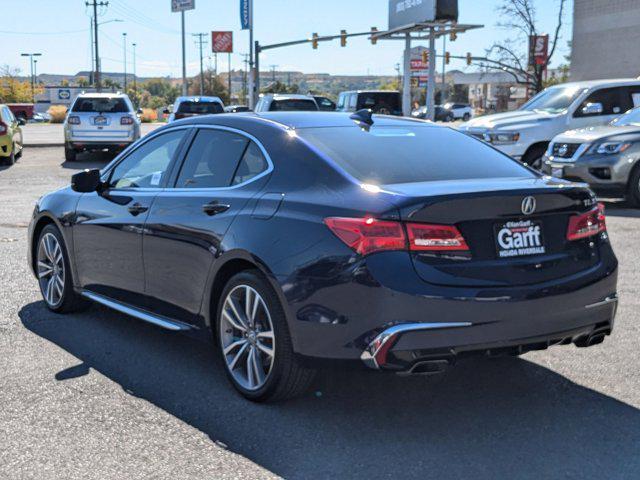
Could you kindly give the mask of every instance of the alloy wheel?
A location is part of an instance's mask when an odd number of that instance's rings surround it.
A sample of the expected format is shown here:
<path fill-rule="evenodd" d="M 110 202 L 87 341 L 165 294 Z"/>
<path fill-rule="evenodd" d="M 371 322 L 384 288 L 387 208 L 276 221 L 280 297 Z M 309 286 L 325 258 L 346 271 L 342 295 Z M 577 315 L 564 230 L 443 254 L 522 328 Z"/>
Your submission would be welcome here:
<path fill-rule="evenodd" d="M 62 248 L 57 238 L 51 233 L 46 233 L 41 239 L 38 249 L 37 260 L 37 273 L 42 294 L 45 300 L 50 307 L 57 307 L 63 300 L 65 281 L 65 268 Z"/>
<path fill-rule="evenodd" d="M 221 313 L 220 323 L 220 341 L 224 359 L 228 370 L 237 384 L 248 390 L 257 390 L 263 387 L 267 381 L 272 370 L 275 356 L 275 339 L 273 325 L 268 307 L 260 294 L 253 288 L 247 285 L 238 285 L 230 291 L 224 301 Z"/>

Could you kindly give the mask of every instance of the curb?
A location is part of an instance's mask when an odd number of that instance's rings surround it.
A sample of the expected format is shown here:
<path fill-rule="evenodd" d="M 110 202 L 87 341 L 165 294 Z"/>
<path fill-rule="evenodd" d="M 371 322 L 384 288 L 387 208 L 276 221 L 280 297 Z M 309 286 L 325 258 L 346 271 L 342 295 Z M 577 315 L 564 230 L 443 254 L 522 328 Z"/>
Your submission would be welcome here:
<path fill-rule="evenodd" d="M 26 143 L 22 146 L 25 148 L 43 148 L 60 147 L 64 147 L 64 143 L 40 143 L 30 144 Z"/>

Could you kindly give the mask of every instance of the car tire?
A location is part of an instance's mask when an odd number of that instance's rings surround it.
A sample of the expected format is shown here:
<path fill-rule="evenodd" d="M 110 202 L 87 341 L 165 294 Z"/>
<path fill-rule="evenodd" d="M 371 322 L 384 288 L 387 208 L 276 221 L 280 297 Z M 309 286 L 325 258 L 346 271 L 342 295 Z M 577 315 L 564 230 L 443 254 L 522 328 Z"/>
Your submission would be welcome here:
<path fill-rule="evenodd" d="M 22 158 L 23 150 L 23 145 L 21 145 L 20 151 L 15 154 L 15 160 Z M 14 148 L 15 150 L 15 146 L 14 144 Z"/>
<path fill-rule="evenodd" d="M 637 165 L 633 170 L 630 176 L 627 188 L 627 192 L 626 199 L 628 203 L 632 206 L 637 208 L 640 207 L 640 165 Z"/>
<path fill-rule="evenodd" d="M 467 122 L 468 121 L 470 120 L 470 115 L 469 113 L 465 113 L 463 116 L 463 121 Z"/>
<path fill-rule="evenodd" d="M 522 158 L 522 163 L 527 165 L 536 170 L 540 171 L 542 167 L 542 160 L 547 148 L 545 145 L 536 145 L 528 150 Z"/>
<path fill-rule="evenodd" d="M 5 157 L 4 160 L 5 165 L 11 166 L 15 164 L 16 159 L 15 152 L 15 144 L 13 144 L 9 156 Z"/>
<path fill-rule="evenodd" d="M 33 253 L 35 264 L 35 269 L 42 296 L 48 309 L 56 313 L 67 313 L 79 310 L 87 306 L 87 302 L 74 291 L 72 275 L 68 253 L 62 234 L 55 225 L 49 224 L 42 229 Z"/>
<path fill-rule="evenodd" d="M 288 399 L 304 393 L 308 388 L 315 374 L 314 370 L 301 365 L 294 353 L 291 339 L 283 307 L 276 293 L 265 277 L 257 270 L 246 270 L 235 275 L 227 283 L 221 294 L 216 314 L 215 331 L 216 342 L 228 378 L 236 390 L 249 400 L 257 402 L 270 402 Z"/>
<path fill-rule="evenodd" d="M 75 150 L 67 145 L 65 145 L 65 161 L 70 162 L 74 162 L 76 161 L 77 153 Z"/>

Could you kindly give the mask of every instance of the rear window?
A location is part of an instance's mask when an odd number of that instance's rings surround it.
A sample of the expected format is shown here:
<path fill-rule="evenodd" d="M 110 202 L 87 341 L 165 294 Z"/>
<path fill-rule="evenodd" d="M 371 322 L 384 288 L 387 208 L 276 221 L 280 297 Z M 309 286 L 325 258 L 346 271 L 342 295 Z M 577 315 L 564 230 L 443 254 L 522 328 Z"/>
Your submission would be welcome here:
<path fill-rule="evenodd" d="M 395 92 L 378 92 L 374 93 L 359 93 L 359 107 L 366 108 L 373 108 L 377 106 L 384 106 L 390 109 L 395 110 L 399 108 L 400 100 L 399 94 Z"/>
<path fill-rule="evenodd" d="M 288 99 L 284 100 L 274 100 L 271 104 L 270 111 L 318 111 L 317 104 L 313 100 L 297 99 Z"/>
<path fill-rule="evenodd" d="M 406 183 L 486 178 L 534 177 L 533 173 L 513 160 L 480 141 L 452 129 L 426 126 L 392 127 L 374 125 L 369 131 L 356 127 L 299 129 L 298 134 L 333 160 L 348 173 L 363 183 L 382 185 Z"/>
<path fill-rule="evenodd" d="M 194 101 L 185 101 L 181 102 L 176 113 L 191 114 L 214 114 L 223 113 L 224 109 L 222 105 L 218 102 Z"/>
<path fill-rule="evenodd" d="M 129 108 L 126 101 L 120 97 L 113 98 L 103 97 L 81 97 L 83 98 L 78 98 L 73 107 L 72 112 L 84 112 L 107 113 L 129 113 Z"/>

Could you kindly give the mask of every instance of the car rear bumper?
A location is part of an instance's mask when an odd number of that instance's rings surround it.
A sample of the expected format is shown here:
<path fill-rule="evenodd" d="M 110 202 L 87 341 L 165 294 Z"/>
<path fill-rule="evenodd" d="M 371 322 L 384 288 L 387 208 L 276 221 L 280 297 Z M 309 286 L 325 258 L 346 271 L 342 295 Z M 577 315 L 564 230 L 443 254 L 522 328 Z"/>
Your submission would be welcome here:
<path fill-rule="evenodd" d="M 376 360 L 378 367 L 400 371 L 410 369 L 413 362 L 435 355 L 456 357 L 471 352 L 493 351 L 508 348 L 524 351 L 560 343 L 577 342 L 604 326 L 608 331 L 612 330 L 616 306 L 616 300 L 617 284 L 617 261 L 608 244 L 601 249 L 601 261 L 592 268 L 573 275 L 542 283 L 513 287 L 452 287 L 430 284 L 420 279 L 411 264 L 402 260 L 402 252 L 374 254 L 358 265 L 350 265 L 351 277 L 344 273 L 332 280 L 283 278 L 281 282 L 290 312 L 289 323 L 295 351 L 302 356 L 327 359 L 360 359 L 374 367 L 367 355 L 373 357 L 382 337 L 392 337 L 385 361 Z"/>

